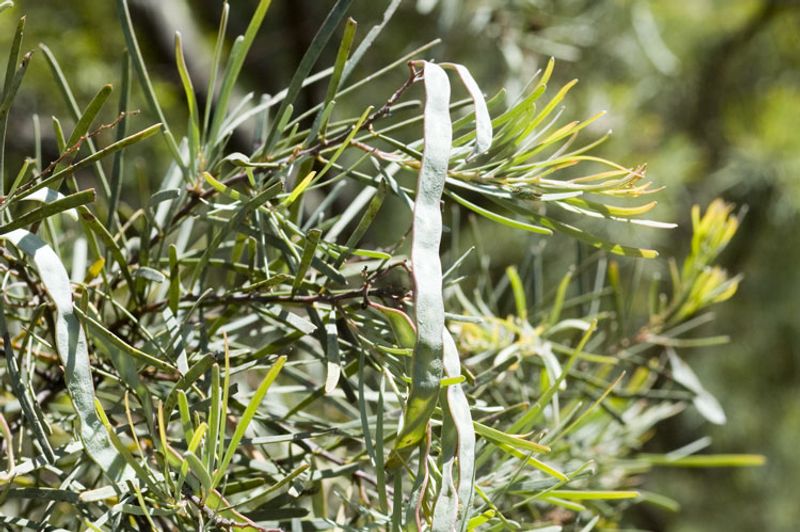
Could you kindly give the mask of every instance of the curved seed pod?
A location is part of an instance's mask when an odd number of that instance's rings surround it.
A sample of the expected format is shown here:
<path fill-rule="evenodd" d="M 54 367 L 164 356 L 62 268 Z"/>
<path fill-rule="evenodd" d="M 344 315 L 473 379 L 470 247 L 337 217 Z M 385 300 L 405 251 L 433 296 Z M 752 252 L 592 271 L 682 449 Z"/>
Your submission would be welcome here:
<path fill-rule="evenodd" d="M 411 260 L 414 283 L 414 304 L 417 335 L 412 362 L 412 383 L 405 410 L 403 427 L 397 439 L 390 465 L 399 465 L 403 456 L 409 453 L 424 436 L 429 419 L 437 403 L 442 373 L 442 362 L 444 322 L 444 310 L 442 294 L 442 271 L 439 253 L 442 229 L 440 202 L 447 172 L 452 140 L 451 118 L 449 113 L 450 83 L 442 67 L 424 61 L 424 80 L 426 95 L 424 114 L 424 149 L 414 206 Z"/>
<path fill-rule="evenodd" d="M 449 63 L 442 66 L 451 68 L 456 71 L 473 101 L 475 114 L 475 143 L 473 152 L 467 159 L 471 159 L 484 153 L 488 152 L 491 147 L 493 134 L 491 119 L 486 101 L 477 83 L 469 71 L 465 66 L 460 64 Z"/>
<path fill-rule="evenodd" d="M 37 236 L 23 229 L 17 229 L 1 236 L 31 258 L 46 290 L 56 307 L 55 326 L 55 346 L 64 369 L 64 377 L 68 391 L 80 421 L 80 437 L 87 453 L 103 470 L 109 478 L 117 480 L 133 479 L 134 473 L 110 443 L 106 430 L 95 411 L 95 394 L 85 333 L 74 311 L 69 277 L 58 256 L 48 245 Z"/>
<path fill-rule="evenodd" d="M 433 519 L 433 530 L 465 530 L 469 517 L 469 511 L 474 493 L 475 459 L 476 438 L 469 405 L 466 395 L 460 383 L 445 387 L 441 394 L 443 403 L 442 448 L 442 485 L 434 506 Z M 456 344 L 450 332 L 445 327 L 443 338 L 443 359 L 445 376 L 449 378 L 458 377 L 461 373 L 461 364 Z M 458 481 L 456 486 L 453 477 L 453 463 L 456 459 L 458 464 Z"/>

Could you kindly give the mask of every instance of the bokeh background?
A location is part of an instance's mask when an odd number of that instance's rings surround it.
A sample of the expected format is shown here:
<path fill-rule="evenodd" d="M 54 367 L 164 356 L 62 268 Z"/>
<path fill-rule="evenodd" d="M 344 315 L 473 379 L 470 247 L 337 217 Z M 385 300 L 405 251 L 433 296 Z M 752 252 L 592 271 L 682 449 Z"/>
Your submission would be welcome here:
<path fill-rule="evenodd" d="M 425 55 L 467 64 L 488 94 L 504 86 L 512 99 L 550 56 L 557 58 L 556 81 L 581 80 L 568 102 L 566 116 L 577 119 L 608 110 L 594 133 L 615 132 L 599 151 L 606 157 L 631 165 L 647 161 L 649 177 L 667 188 L 659 194 L 659 218 L 679 222 L 679 230 L 644 235 L 647 243 L 679 256 L 687 246 L 690 205 L 720 196 L 747 209 L 741 230 L 721 261 L 731 271 L 746 274 L 738 296 L 718 309 L 713 332 L 731 335 L 729 345 L 687 351 L 689 361 L 727 410 L 728 424 L 715 428 L 690 413 L 666 424 L 651 444 L 653 450 L 666 451 L 710 434 L 714 452 L 755 452 L 767 455 L 767 466 L 753 470 L 658 470 L 647 480 L 647 488 L 675 498 L 683 506 L 679 515 L 642 507 L 630 513 L 630 528 L 677 531 L 734 530 L 793 531 L 800 522 L 800 457 L 800 235 L 800 1 L 786 0 L 406 0 L 365 61 L 364 69 L 380 65 L 439 36 L 444 41 Z M 123 43 L 114 2 L 90 0 L 17 0 L 13 13 L 0 16 L 0 51 L 8 47 L 18 15 L 27 14 L 26 50 L 45 42 L 58 58 L 82 106 L 105 83 L 117 83 Z M 221 5 L 221 0 L 130 0 L 137 31 L 162 103 L 174 124 L 183 123 L 184 107 L 174 64 L 173 32 L 181 30 L 196 87 L 204 87 Z M 332 0 L 275 0 L 244 69 L 244 90 L 272 94 L 285 86 Z M 67 116 L 41 52 L 37 51 L 10 126 L 9 168 L 14 168 L 29 151 L 35 135 L 30 113 L 39 114 L 45 161 L 55 157 L 50 115 Z M 355 0 L 353 12 L 362 33 L 378 20 L 388 0 Z M 233 0 L 228 34 L 242 34 L 257 0 Z M 162 155 L 155 149 L 139 159 L 137 178 L 127 186 L 146 187 L 159 176 L 148 174 Z M 366 104 L 383 102 L 405 75 L 386 76 L 385 89 L 362 95 Z M 516 259 L 514 246 L 499 247 L 507 262 Z M 305 106 L 319 98 L 313 85 L 304 95 Z M 333 45 L 319 64 L 329 64 L 336 49 Z M 233 142 L 247 145 L 246 134 Z"/>

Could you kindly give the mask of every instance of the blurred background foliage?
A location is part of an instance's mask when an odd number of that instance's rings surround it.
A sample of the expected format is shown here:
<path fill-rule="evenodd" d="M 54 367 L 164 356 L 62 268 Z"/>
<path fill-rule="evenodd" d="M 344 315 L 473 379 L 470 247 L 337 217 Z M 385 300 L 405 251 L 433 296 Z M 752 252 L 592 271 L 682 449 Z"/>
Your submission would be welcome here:
<path fill-rule="evenodd" d="M 728 424 L 711 428 L 697 414 L 681 416 L 666 424 L 648 450 L 664 453 L 710 432 L 716 452 L 760 452 L 770 460 L 764 468 L 723 470 L 664 470 L 653 472 L 647 488 L 678 499 L 684 508 L 677 516 L 643 507 L 631 514 L 629 526 L 658 530 L 795 530 L 800 517 L 796 491 L 800 465 L 796 450 L 800 424 L 800 280 L 796 266 L 800 261 L 800 137 L 797 133 L 800 103 L 800 2 L 793 0 L 693 0 L 689 2 L 631 0 L 407 0 L 361 67 L 366 71 L 440 36 L 445 42 L 429 52 L 431 56 L 465 63 L 488 94 L 507 86 L 509 100 L 522 91 L 527 80 L 553 55 L 560 63 L 557 81 L 581 80 L 564 113 L 572 119 L 586 118 L 605 108 L 610 114 L 591 126 L 596 134 L 614 131 L 599 153 L 627 165 L 647 161 L 649 178 L 667 189 L 659 195 L 658 218 L 680 223 L 679 230 L 617 235 L 618 240 L 645 242 L 672 255 L 684 255 L 689 244 L 690 206 L 720 196 L 748 209 L 739 233 L 721 260 L 730 271 L 746 273 L 737 297 L 719 309 L 715 331 L 731 335 L 731 344 L 699 350 L 688 358 L 709 389 L 719 397 L 728 414 Z M 27 14 L 26 43 L 46 42 L 66 71 L 81 106 L 105 83 L 116 83 L 123 44 L 112 2 L 18 0 L 16 12 Z M 180 88 L 173 58 L 173 31 L 183 32 L 188 63 L 197 87 L 203 87 L 220 8 L 220 0 L 131 0 L 136 27 L 163 106 L 174 124 L 184 123 Z M 275 0 L 245 66 L 243 83 L 257 94 L 275 92 L 285 85 L 332 2 L 324 0 Z M 45 61 L 40 57 L 34 61 L 11 119 L 8 159 L 12 168 L 26 155 L 35 135 L 30 113 L 39 114 L 47 161 L 56 156 L 48 117 L 66 115 Z M 157 142 L 138 148 L 138 178 L 127 186 L 146 187 L 160 177 L 147 174 L 152 158 L 168 158 Z M 492 241 L 492 256 L 501 277 L 504 265 L 521 259 L 522 246 Z M 364 29 L 376 21 L 387 2 L 356 1 L 353 13 Z M 256 0 L 236 0 L 231 13 L 232 34 L 243 32 Z M 404 80 L 402 73 L 385 77 L 383 90 L 372 89 L 359 97 L 381 103 Z M 5 47 L 13 34 L 14 16 L 0 18 L 0 40 Z M 574 244 L 564 237 L 547 244 L 573 254 Z M 664 275 L 663 265 L 648 265 L 643 276 Z M 324 85 L 308 87 L 307 102 L 313 101 Z M 621 266 L 629 277 L 636 266 L 629 260 Z M 244 145 L 251 141 L 243 134 L 232 142 Z"/>

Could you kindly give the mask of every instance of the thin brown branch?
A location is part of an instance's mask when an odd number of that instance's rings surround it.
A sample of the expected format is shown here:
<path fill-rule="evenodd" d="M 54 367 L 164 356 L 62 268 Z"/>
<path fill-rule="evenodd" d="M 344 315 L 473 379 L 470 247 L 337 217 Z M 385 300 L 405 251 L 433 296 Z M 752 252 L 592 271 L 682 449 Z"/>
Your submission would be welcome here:
<path fill-rule="evenodd" d="M 262 532 L 282 532 L 281 528 L 267 528 L 259 526 L 253 522 L 241 522 L 225 518 L 220 515 L 215 511 L 207 506 L 200 498 L 192 494 L 187 494 L 186 498 L 200 510 L 211 521 L 216 525 L 224 529 L 232 530 L 242 528 L 252 528 Z"/>
<path fill-rule="evenodd" d="M 96 129 L 81 136 L 76 143 L 66 148 L 62 154 L 48 165 L 35 179 L 46 177 L 60 164 L 64 162 L 79 150 L 86 141 L 98 135 L 102 132 L 114 127 L 127 117 L 138 114 L 139 110 L 127 111 L 120 112 L 116 119 L 109 123 L 100 125 Z"/>
<path fill-rule="evenodd" d="M 414 68 L 413 64 L 409 61 L 409 68 L 410 72 L 409 76 L 405 81 L 389 98 L 381 107 L 368 116 L 366 120 L 362 123 L 361 129 L 369 130 L 375 122 L 391 114 L 392 108 L 407 90 L 415 83 L 421 79 L 421 73 Z M 290 162 L 304 156 L 315 156 L 326 149 L 341 143 L 347 138 L 351 131 L 348 129 L 328 139 L 323 140 L 305 150 L 301 150 L 291 155 L 288 162 Z"/>
<path fill-rule="evenodd" d="M 277 295 L 239 294 L 227 294 L 216 296 L 207 296 L 200 301 L 199 305 L 204 307 L 223 306 L 235 304 L 259 304 L 280 303 L 288 305 L 311 305 L 318 303 L 336 304 L 343 301 L 361 299 L 365 297 L 378 297 L 396 299 L 402 299 L 410 296 L 410 292 L 404 289 L 388 288 L 374 288 L 366 291 L 362 288 L 336 293 L 324 293 L 308 295 L 297 295 L 285 294 Z M 168 303 L 165 299 L 144 305 L 131 313 L 137 320 L 144 315 L 158 312 L 164 309 Z M 110 326 L 109 330 L 117 330 L 129 322 L 130 318 L 126 316 Z M 190 294 L 181 298 L 181 302 L 196 302 L 200 296 L 195 294 Z"/>

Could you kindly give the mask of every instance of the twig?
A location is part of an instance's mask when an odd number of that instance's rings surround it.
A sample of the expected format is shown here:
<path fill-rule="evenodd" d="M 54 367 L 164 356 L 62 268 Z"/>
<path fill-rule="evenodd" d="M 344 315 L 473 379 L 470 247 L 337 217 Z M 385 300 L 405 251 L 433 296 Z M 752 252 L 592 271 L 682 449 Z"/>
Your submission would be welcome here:
<path fill-rule="evenodd" d="M 254 304 L 275 303 L 309 305 L 316 303 L 324 303 L 335 304 L 339 302 L 354 299 L 362 299 L 366 296 L 402 299 L 410 296 L 409 292 L 404 289 L 399 290 L 391 287 L 370 289 L 365 293 L 364 287 L 339 293 L 325 293 L 309 295 L 269 295 L 247 294 L 230 294 L 215 296 L 207 296 L 200 303 L 202 307 L 235 304 Z M 145 305 L 130 313 L 137 319 L 144 315 L 160 311 L 168 305 L 166 299 Z M 130 318 L 126 316 L 111 325 L 110 330 L 117 330 L 128 322 Z M 181 298 L 181 302 L 196 302 L 200 295 L 190 294 Z"/>
<path fill-rule="evenodd" d="M 75 144 L 66 148 L 64 152 L 56 159 L 49 164 L 45 169 L 24 186 L 20 187 L 19 193 L 31 187 L 33 182 L 37 179 L 45 177 L 51 173 L 59 164 L 63 162 L 80 149 L 84 142 L 96 136 L 105 130 L 113 128 L 128 116 L 139 114 L 139 110 L 127 111 L 120 112 L 116 119 L 109 123 L 101 125 L 94 130 L 83 135 L 79 138 Z"/>
<path fill-rule="evenodd" d="M 414 68 L 412 62 L 409 62 L 410 75 L 405 81 L 389 98 L 381 107 L 370 115 L 362 124 L 362 129 L 370 129 L 375 122 L 385 117 L 390 115 L 392 108 L 406 91 L 415 83 L 421 79 L 421 73 Z M 349 129 L 346 130 L 328 139 L 323 140 L 313 146 L 292 154 L 287 162 L 290 162 L 304 156 L 315 156 L 325 149 L 340 143 L 345 140 L 350 133 Z"/>
<path fill-rule="evenodd" d="M 195 505 L 200 510 L 204 513 L 209 520 L 213 521 L 215 525 L 230 530 L 240 528 L 253 528 L 262 532 L 283 532 L 282 528 L 268 528 L 259 526 L 251 521 L 249 522 L 240 522 L 222 517 L 212 509 L 205 505 L 201 499 L 192 494 L 186 494 L 187 499 Z"/>

